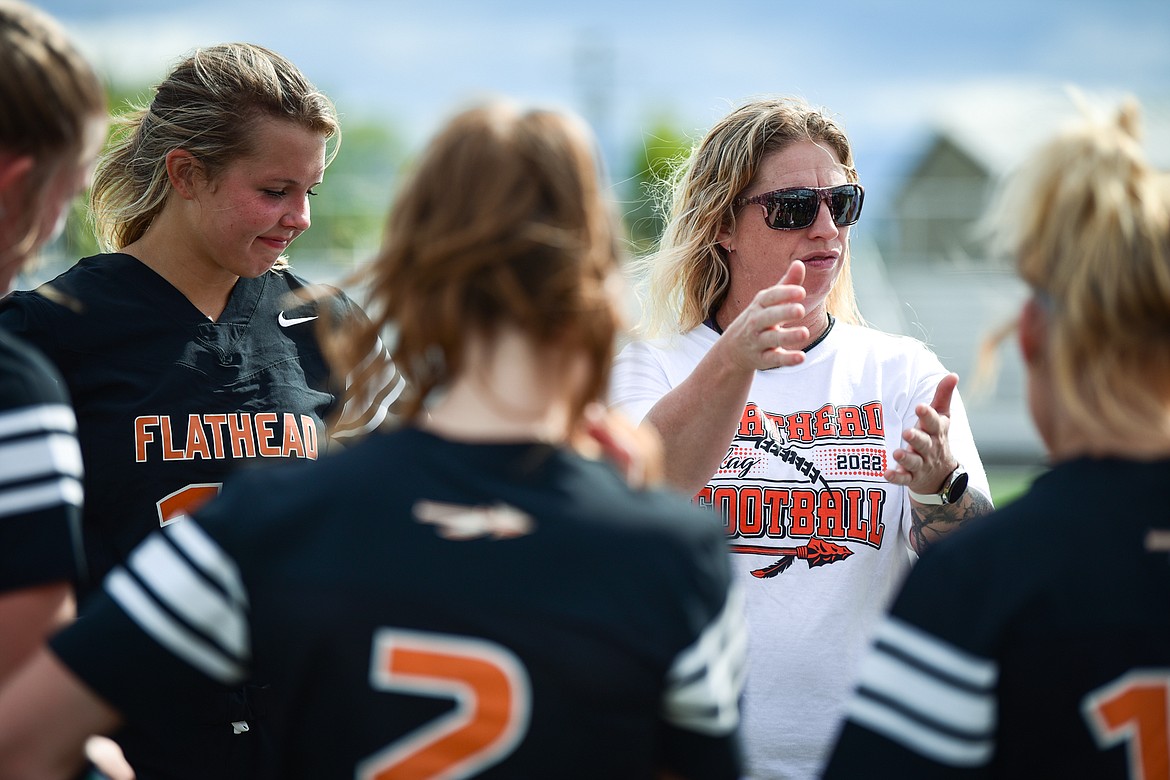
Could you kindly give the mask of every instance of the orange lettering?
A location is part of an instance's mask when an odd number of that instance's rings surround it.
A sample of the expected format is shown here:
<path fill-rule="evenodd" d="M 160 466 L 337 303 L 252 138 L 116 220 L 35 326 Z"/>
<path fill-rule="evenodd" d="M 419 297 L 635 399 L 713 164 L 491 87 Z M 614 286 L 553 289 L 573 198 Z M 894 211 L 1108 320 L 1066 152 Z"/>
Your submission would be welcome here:
<path fill-rule="evenodd" d="M 845 503 L 843 493 L 840 489 L 833 488 L 820 491 L 818 498 L 818 513 L 817 536 L 826 539 L 844 539 L 846 535 L 844 517 Z"/>
<path fill-rule="evenodd" d="M 222 427 L 227 424 L 227 415 L 223 414 L 210 414 L 203 417 L 210 428 L 214 457 L 220 459 L 225 458 L 225 452 Z"/>
<path fill-rule="evenodd" d="M 248 412 L 229 416 L 228 421 L 229 434 L 233 457 L 237 458 L 244 457 L 255 457 L 256 453 L 251 421 L 251 416 Z"/>
<path fill-rule="evenodd" d="M 266 412 L 254 414 L 254 425 L 258 442 L 258 450 L 261 457 L 280 457 L 280 448 L 272 445 L 274 434 L 272 427 L 277 422 L 277 417 L 275 413 Z"/>
<path fill-rule="evenodd" d="M 878 401 L 873 401 L 862 406 L 861 408 L 864 415 L 868 434 L 876 436 L 884 436 L 883 415 L 882 404 Z"/>
<path fill-rule="evenodd" d="M 816 528 L 816 507 L 817 503 L 815 491 L 804 489 L 793 489 L 791 493 L 791 503 L 790 508 L 792 520 L 790 536 L 803 536 L 810 537 L 814 535 Z"/>
<path fill-rule="evenodd" d="M 164 415 L 159 417 L 160 424 L 161 442 L 164 461 L 173 460 L 185 460 L 185 452 L 173 448 L 172 437 L 172 431 L 169 416 Z"/>
<path fill-rule="evenodd" d="M 147 461 L 147 445 L 154 441 L 154 435 L 147 428 L 147 426 L 157 427 L 159 424 L 159 416 L 140 416 L 135 419 L 135 432 L 136 462 L 141 463 Z"/>
<path fill-rule="evenodd" d="M 289 457 L 293 455 L 303 458 L 306 456 L 305 450 L 295 416 L 289 413 L 284 413 L 284 434 L 281 454 L 285 457 Z"/>
<path fill-rule="evenodd" d="M 303 438 L 307 458 L 317 459 L 318 455 L 318 447 L 317 428 L 312 418 L 307 415 L 301 415 Z"/>
<path fill-rule="evenodd" d="M 185 459 L 194 459 L 197 454 L 204 459 L 211 459 L 210 449 L 206 440 L 200 416 L 195 414 L 189 416 L 186 444 Z"/>
<path fill-rule="evenodd" d="M 791 502 L 791 494 L 789 489 L 768 488 L 764 492 L 764 500 L 768 509 L 767 536 L 780 538 L 785 536 L 784 524 L 785 518 L 784 508 Z"/>
<path fill-rule="evenodd" d="M 837 432 L 837 426 L 835 408 L 832 404 L 827 404 L 817 411 L 814 416 L 815 422 L 815 436 L 822 437 L 834 436 Z"/>
<path fill-rule="evenodd" d="M 859 408 L 855 406 L 842 406 L 838 408 L 838 419 L 841 435 L 851 437 L 862 437 L 866 435 L 866 431 L 864 429 L 863 422 Z"/>
<path fill-rule="evenodd" d="M 742 437 L 753 437 L 763 435 L 763 427 L 759 420 L 759 408 L 754 404 L 747 404 L 744 409 L 739 426 L 738 435 Z"/>

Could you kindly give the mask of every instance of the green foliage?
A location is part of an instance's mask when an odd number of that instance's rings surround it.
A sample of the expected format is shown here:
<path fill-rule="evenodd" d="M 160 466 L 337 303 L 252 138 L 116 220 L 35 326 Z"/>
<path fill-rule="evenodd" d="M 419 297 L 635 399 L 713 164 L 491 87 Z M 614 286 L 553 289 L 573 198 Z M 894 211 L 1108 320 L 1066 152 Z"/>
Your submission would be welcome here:
<path fill-rule="evenodd" d="M 368 122 L 347 122 L 343 126 L 343 139 L 338 154 L 326 172 L 323 183 L 315 189 L 319 194 L 311 202 L 312 229 L 302 235 L 289 250 L 294 265 L 302 261 L 327 264 L 347 273 L 356 263 L 368 260 L 376 251 L 400 166 L 404 157 L 403 144 L 394 129 L 385 123 Z"/>
<path fill-rule="evenodd" d="M 624 217 L 633 251 L 638 254 L 650 251 L 659 239 L 664 225 L 658 206 L 668 189 L 668 183 L 674 171 L 690 152 L 691 140 L 667 117 L 659 117 L 643 132 L 641 140 L 630 166 L 631 172 L 626 180 L 628 188 Z"/>

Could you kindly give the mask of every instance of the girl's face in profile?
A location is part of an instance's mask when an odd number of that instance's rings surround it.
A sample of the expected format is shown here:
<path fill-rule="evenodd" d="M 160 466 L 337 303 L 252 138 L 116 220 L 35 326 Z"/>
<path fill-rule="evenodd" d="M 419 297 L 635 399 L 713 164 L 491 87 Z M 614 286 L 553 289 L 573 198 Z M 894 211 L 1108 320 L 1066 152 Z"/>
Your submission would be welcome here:
<path fill-rule="evenodd" d="M 219 268 L 239 277 L 254 278 L 268 271 L 293 241 L 311 225 L 309 198 L 322 180 L 325 166 L 326 139 L 319 133 L 287 120 L 262 118 L 255 125 L 252 142 L 255 153 L 231 162 L 213 181 L 200 180 L 195 193 L 199 206 L 195 213 L 193 247 L 209 268 Z"/>

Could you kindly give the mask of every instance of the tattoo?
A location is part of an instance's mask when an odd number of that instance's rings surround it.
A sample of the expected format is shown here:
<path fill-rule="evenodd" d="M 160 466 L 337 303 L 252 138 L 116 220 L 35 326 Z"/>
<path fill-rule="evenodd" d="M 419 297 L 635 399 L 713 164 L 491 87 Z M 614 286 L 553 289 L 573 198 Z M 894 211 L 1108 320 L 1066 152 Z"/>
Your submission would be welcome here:
<path fill-rule="evenodd" d="M 919 505 L 911 502 L 911 543 L 916 552 L 920 554 L 937 541 L 960 527 L 971 519 L 989 514 L 994 508 L 991 499 L 974 487 L 969 487 L 960 500 L 952 505 Z"/>

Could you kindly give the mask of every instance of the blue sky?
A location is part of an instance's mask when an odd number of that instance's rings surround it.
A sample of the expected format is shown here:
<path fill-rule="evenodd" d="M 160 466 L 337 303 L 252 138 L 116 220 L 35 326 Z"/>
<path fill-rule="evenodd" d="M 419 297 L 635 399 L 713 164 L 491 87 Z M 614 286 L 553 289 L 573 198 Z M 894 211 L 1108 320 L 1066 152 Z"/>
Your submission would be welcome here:
<path fill-rule="evenodd" d="M 579 110 L 592 120 L 616 170 L 658 116 L 669 116 L 681 129 L 699 133 L 742 99 L 768 93 L 798 94 L 839 114 L 853 139 L 863 177 L 879 178 L 904 163 L 917 137 L 947 107 L 976 93 L 995 112 L 995 96 L 1024 88 L 1055 91 L 1068 82 L 1093 90 L 1159 97 L 1170 95 L 1170 1 L 1154 0 L 984 0 L 980 3 L 910 0 L 787 3 L 601 0 L 571 3 L 530 0 L 313 0 L 255 3 L 248 0 L 44 0 L 37 4 L 59 17 L 104 71 L 122 80 L 158 80 L 178 56 L 195 46 L 231 40 L 251 40 L 285 53 L 336 100 L 344 116 L 384 118 L 416 146 L 456 107 L 479 96 L 496 93 Z"/>

